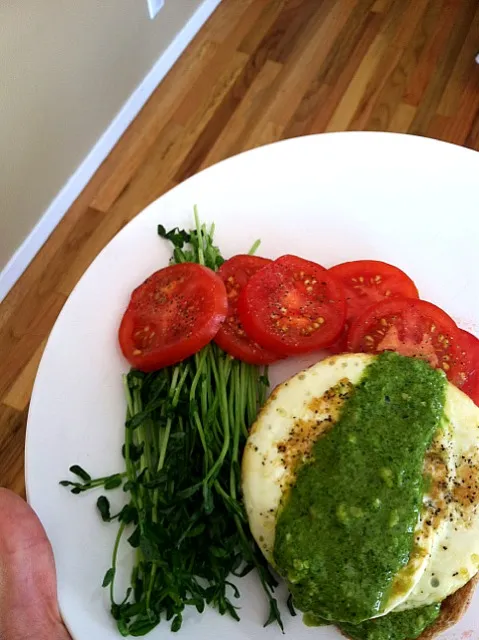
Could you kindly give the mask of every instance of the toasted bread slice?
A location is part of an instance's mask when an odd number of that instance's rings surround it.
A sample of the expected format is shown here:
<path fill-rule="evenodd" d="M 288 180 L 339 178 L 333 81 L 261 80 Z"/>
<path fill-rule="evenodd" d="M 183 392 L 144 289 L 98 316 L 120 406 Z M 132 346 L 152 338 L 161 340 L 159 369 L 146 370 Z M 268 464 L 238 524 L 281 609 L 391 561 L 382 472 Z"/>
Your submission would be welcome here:
<path fill-rule="evenodd" d="M 428 627 L 416 640 L 431 640 L 458 622 L 467 610 L 473 596 L 476 585 L 479 579 L 479 574 L 476 574 L 467 584 L 444 600 L 441 606 L 440 614 L 433 624 Z M 338 629 L 345 638 L 351 638 L 343 630 Z"/>

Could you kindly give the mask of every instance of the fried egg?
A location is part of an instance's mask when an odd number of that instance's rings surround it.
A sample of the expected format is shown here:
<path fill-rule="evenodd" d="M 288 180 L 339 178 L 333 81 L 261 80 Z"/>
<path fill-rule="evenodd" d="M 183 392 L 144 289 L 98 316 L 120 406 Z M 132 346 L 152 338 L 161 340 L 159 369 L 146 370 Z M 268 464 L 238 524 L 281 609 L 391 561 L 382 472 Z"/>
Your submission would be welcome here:
<path fill-rule="evenodd" d="M 425 471 L 431 480 L 423 500 L 424 506 L 414 534 L 414 549 L 409 562 L 394 578 L 390 596 L 382 615 L 394 609 L 413 608 L 440 601 L 464 585 L 477 571 L 479 564 L 479 475 L 478 471 L 479 459 L 479 408 L 464 394 L 448 383 L 446 389 L 446 398 L 443 424 L 425 458 Z M 314 442 L 335 425 L 340 415 L 342 406 L 376 356 L 365 354 L 346 354 L 328 358 L 293 377 L 276 388 L 259 414 L 251 430 L 243 457 L 242 478 L 244 501 L 252 533 L 267 560 L 274 566 L 273 553 L 276 523 L 283 496 L 295 482 L 295 469 L 307 460 Z"/>

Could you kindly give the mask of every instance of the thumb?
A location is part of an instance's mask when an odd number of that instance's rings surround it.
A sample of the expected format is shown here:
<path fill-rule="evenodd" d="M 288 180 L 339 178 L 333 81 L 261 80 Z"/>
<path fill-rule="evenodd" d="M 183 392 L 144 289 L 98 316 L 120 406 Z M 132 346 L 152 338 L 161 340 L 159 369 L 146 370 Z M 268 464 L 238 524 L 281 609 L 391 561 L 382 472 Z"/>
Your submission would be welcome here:
<path fill-rule="evenodd" d="M 58 606 L 55 565 L 52 549 L 43 527 L 35 513 L 28 504 L 11 491 L 0 488 L 0 640 L 26 640 L 30 638 L 38 640 L 71 640 L 62 622 Z"/>

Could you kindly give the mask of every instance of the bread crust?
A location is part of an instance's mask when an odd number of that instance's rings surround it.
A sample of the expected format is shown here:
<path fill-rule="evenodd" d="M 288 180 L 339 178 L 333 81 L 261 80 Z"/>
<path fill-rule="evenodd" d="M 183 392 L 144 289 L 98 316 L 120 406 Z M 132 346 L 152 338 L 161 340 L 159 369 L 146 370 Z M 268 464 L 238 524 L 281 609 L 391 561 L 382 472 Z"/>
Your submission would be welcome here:
<path fill-rule="evenodd" d="M 427 628 L 419 637 L 418 640 L 431 640 L 444 631 L 459 621 L 465 613 L 470 604 L 479 576 L 477 573 L 467 584 L 444 600 L 441 607 L 439 616 L 432 625 Z"/>

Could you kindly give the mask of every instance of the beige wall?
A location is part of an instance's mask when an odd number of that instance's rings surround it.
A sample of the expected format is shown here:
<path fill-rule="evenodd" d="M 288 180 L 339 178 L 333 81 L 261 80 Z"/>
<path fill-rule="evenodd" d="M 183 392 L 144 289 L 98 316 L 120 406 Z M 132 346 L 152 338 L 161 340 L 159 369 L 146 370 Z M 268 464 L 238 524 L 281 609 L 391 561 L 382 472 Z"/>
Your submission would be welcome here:
<path fill-rule="evenodd" d="M 153 21 L 149 20 L 146 0 L 0 0 L 0 271 L 42 215 L 52 200 L 88 153 L 125 102 L 196 8 L 201 4 L 201 0 L 166 0 L 165 7 Z"/>

